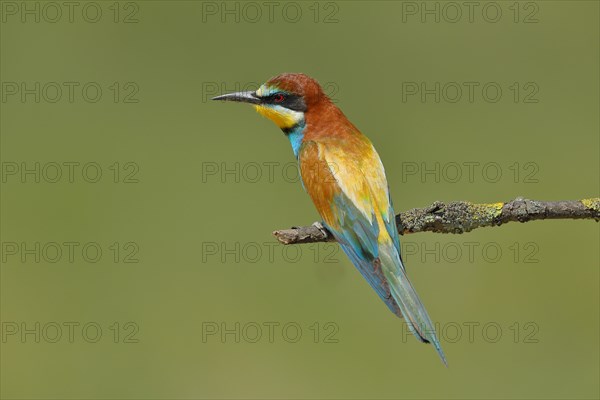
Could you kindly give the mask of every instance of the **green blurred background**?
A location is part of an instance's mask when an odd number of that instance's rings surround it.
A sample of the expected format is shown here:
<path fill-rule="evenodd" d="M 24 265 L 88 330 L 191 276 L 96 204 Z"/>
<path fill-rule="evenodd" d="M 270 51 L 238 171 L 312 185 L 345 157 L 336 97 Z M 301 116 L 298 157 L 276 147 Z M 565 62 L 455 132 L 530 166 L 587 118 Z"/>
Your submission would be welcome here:
<path fill-rule="evenodd" d="M 482 229 L 463 235 L 417 234 L 403 238 L 409 273 L 441 334 L 450 368 L 443 367 L 432 348 L 416 342 L 332 243 L 285 248 L 275 243 L 271 230 L 311 223 L 319 218 L 296 178 L 290 146 L 280 130 L 246 106 L 206 101 L 216 94 L 253 87 L 280 72 L 305 72 L 322 82 L 353 123 L 372 139 L 384 162 L 397 211 L 426 206 L 436 200 L 506 201 L 517 196 L 548 200 L 596 197 L 599 192 L 599 5 L 596 1 L 478 2 L 471 19 L 463 3 L 363 1 L 270 3 L 160 1 L 75 3 L 72 18 L 59 2 L 62 16 L 44 2 L 2 2 L 1 51 L 2 264 L 1 273 L 1 398 L 139 398 L 599 398 L 599 230 L 593 221 L 545 221 Z M 477 82 L 471 102 L 466 89 L 454 103 L 456 85 L 466 88 L 465 82 Z M 406 93 L 409 88 L 434 88 L 440 82 L 439 96 Z M 21 175 L 23 168 L 39 169 L 39 183 L 34 173 Z M 77 163 L 72 180 L 64 163 Z M 64 242 L 75 242 L 72 261 Z M 490 100 L 499 85 L 503 93 L 496 102 Z M 62 176 L 56 179 L 55 162 L 62 166 Z M 97 247 L 103 254 L 94 262 Z"/>

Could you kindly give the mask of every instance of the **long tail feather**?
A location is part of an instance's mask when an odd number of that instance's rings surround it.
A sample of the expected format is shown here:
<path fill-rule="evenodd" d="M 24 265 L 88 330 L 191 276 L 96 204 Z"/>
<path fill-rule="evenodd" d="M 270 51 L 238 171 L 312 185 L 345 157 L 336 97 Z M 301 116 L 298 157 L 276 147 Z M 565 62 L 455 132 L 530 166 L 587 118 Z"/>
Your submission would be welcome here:
<path fill-rule="evenodd" d="M 434 326 L 424 306 L 408 278 L 396 249 L 393 245 L 389 245 L 381 244 L 379 250 L 379 256 L 381 263 L 381 267 L 390 289 L 392 296 L 398 305 L 405 320 L 414 335 L 423 342 L 432 344 L 436 350 L 443 363 L 448 366 L 446 359 L 436 334 Z"/>

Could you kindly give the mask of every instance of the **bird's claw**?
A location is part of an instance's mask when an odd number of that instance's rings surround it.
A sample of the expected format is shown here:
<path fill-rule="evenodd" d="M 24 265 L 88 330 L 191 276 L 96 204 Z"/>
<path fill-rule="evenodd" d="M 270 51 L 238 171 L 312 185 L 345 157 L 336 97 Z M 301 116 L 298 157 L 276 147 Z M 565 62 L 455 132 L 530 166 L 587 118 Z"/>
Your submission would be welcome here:
<path fill-rule="evenodd" d="M 330 235 L 329 234 L 327 230 L 322 223 L 317 221 L 312 224 L 312 226 L 316 227 L 318 230 L 326 236 Z"/>

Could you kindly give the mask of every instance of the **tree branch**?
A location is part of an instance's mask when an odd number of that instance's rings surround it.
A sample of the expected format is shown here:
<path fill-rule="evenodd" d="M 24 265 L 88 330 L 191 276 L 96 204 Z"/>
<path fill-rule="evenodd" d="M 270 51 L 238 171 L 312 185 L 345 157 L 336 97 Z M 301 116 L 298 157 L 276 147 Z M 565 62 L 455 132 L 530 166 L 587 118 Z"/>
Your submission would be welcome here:
<path fill-rule="evenodd" d="M 506 203 L 478 204 L 462 201 L 445 203 L 437 201 L 428 207 L 419 209 L 412 209 L 396 215 L 396 223 L 400 234 L 420 232 L 453 233 L 458 234 L 468 232 L 474 229 L 489 226 L 497 226 L 509 222 L 524 222 L 547 219 L 589 219 L 600 220 L 600 198 L 551 202 L 531 200 L 520 197 Z M 273 231 L 273 235 L 283 244 L 296 244 L 335 241 L 331 233 L 316 221 L 313 225 L 304 227 L 293 227 L 289 229 Z"/>

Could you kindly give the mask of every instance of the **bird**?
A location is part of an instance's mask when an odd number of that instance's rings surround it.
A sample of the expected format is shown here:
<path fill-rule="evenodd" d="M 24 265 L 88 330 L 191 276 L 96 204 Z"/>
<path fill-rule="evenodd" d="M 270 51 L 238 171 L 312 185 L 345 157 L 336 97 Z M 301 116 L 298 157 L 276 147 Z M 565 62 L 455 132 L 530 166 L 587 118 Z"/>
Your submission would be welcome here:
<path fill-rule="evenodd" d="M 422 342 L 432 344 L 444 364 L 448 365 L 432 322 L 416 291 L 408 278 L 402 258 L 398 231 L 395 222 L 395 214 L 383 164 L 371 141 L 356 128 L 326 94 L 316 80 L 302 73 L 283 73 L 271 78 L 255 90 L 223 94 L 211 100 L 241 102 L 253 105 L 258 113 L 274 122 L 289 140 L 294 155 L 298 163 L 302 185 L 312 200 L 323 221 L 323 226 L 329 230 L 353 264 L 392 312 L 405 320 L 412 334 Z"/>

